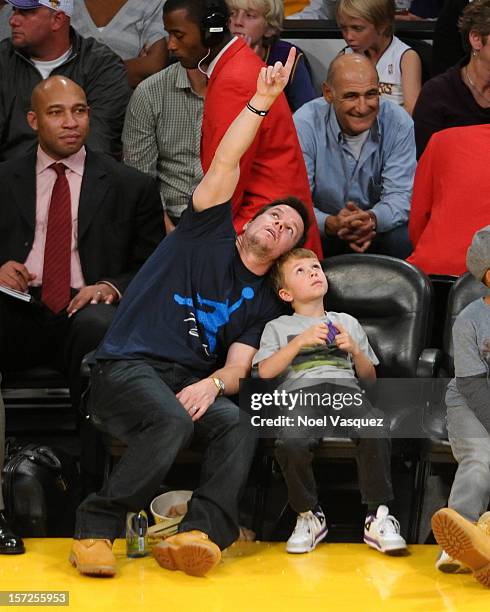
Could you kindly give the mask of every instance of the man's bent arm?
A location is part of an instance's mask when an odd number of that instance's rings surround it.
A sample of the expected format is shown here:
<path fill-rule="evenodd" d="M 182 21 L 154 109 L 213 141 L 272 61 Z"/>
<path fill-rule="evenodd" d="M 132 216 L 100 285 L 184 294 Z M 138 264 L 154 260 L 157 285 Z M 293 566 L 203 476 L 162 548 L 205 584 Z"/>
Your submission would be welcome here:
<path fill-rule="evenodd" d="M 124 163 L 134 168 L 157 179 L 158 143 L 156 133 L 157 127 L 155 114 L 148 91 L 147 83 L 136 88 L 127 107 L 122 135 L 123 151 L 123 159 Z"/>
<path fill-rule="evenodd" d="M 236 342 L 231 345 L 228 351 L 226 362 L 223 367 L 212 374 L 212 376 L 221 378 L 224 382 L 226 395 L 235 395 L 239 390 L 239 380 L 249 375 L 253 358 L 258 349 L 251 346 Z"/>
<path fill-rule="evenodd" d="M 240 173 L 239 163 L 241 158 L 253 142 L 263 120 L 262 116 L 251 111 L 246 106 L 232 123 L 221 140 L 209 169 L 193 194 L 193 206 L 196 211 L 201 211 L 226 202 L 232 197 L 238 182 Z M 260 72 L 257 83 L 257 92 L 250 101 L 250 105 L 260 111 L 268 111 L 276 99 L 282 92 L 287 83 L 295 58 L 295 50 L 293 46 L 284 67 L 279 62 L 273 67 L 263 67 Z"/>

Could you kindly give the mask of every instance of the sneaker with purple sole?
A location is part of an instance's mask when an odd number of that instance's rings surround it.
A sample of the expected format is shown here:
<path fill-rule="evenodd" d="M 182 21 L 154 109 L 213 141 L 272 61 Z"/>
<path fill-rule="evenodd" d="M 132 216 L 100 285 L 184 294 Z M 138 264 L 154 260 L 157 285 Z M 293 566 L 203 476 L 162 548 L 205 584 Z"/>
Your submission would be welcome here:
<path fill-rule="evenodd" d="M 286 549 L 288 553 L 304 553 L 312 551 L 322 539 L 326 537 L 328 530 L 325 517 L 322 509 L 318 507 L 313 511 L 309 511 L 298 514 L 296 525 L 294 530 L 287 542 Z"/>
<path fill-rule="evenodd" d="M 400 533 L 400 524 L 394 516 L 390 515 L 388 507 L 384 505 L 379 505 L 376 515 L 370 515 L 366 517 L 364 528 L 364 542 L 369 546 L 383 553 L 396 555 L 406 551 L 407 545 Z"/>

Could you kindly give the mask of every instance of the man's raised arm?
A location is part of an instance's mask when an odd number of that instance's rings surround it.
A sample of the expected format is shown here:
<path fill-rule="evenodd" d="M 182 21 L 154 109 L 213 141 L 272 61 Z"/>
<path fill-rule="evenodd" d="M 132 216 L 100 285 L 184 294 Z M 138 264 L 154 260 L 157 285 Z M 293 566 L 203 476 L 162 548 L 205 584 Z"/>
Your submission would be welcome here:
<path fill-rule="evenodd" d="M 285 65 L 278 62 L 273 66 L 262 67 L 258 76 L 256 93 L 230 126 L 220 142 L 208 171 L 196 189 L 193 196 L 193 206 L 197 212 L 224 203 L 232 197 L 239 179 L 240 169 L 240 159 L 252 143 L 259 129 L 265 115 L 276 99 L 280 95 L 287 84 L 295 61 L 296 49 L 292 47 Z M 225 105 L 227 100 L 222 100 Z"/>

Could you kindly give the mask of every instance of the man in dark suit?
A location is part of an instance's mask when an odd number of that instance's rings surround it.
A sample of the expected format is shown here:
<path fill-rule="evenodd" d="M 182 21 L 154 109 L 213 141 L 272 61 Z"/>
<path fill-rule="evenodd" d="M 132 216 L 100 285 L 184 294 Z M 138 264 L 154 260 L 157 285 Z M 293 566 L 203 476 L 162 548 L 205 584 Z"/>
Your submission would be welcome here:
<path fill-rule="evenodd" d="M 38 148 L 27 156 L 0 164 L 0 285 L 31 295 L 35 299 L 29 303 L 0 293 L 0 370 L 6 372 L 51 362 L 69 375 L 73 401 L 77 403 L 79 392 L 78 372 L 83 355 L 98 346 L 113 317 L 115 306 L 134 275 L 164 236 L 163 215 L 157 187 L 152 179 L 84 146 L 89 130 L 89 109 L 83 89 L 66 77 L 54 75 L 41 83 L 33 90 L 32 109 L 28 114 L 28 122 L 38 135 Z"/>

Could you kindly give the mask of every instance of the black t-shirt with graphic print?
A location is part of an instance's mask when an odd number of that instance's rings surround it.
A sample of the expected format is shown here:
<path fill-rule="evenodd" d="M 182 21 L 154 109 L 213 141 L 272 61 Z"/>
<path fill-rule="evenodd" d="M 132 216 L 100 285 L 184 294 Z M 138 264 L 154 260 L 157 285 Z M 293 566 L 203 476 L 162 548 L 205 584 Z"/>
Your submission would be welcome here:
<path fill-rule="evenodd" d="M 192 198 L 176 229 L 164 239 L 133 280 L 124 295 L 112 324 L 96 354 L 96 359 L 123 359 L 152 358 L 178 363 L 199 375 L 206 376 L 224 363 L 229 346 L 236 341 L 258 348 L 264 325 L 281 314 L 281 307 L 270 285 L 268 276 L 257 276 L 244 266 L 236 248 L 236 237 L 231 218 L 231 206 L 229 202 L 200 212 L 193 211 Z"/>

